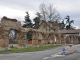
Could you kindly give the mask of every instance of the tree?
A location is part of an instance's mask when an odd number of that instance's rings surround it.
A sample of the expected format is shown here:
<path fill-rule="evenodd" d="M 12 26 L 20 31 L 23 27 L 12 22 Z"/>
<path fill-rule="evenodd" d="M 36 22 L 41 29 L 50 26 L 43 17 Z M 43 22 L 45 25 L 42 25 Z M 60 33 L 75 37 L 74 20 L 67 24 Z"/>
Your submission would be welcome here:
<path fill-rule="evenodd" d="M 67 30 L 72 29 L 73 29 L 71 25 L 73 22 L 74 24 L 74 20 L 70 20 L 70 16 L 67 15 L 65 19 L 67 19 L 66 24 L 68 24 L 66 27 Z"/>
<path fill-rule="evenodd" d="M 41 23 L 42 22 L 41 19 L 41 13 L 37 12 L 36 15 L 36 17 L 32 20 L 36 23 L 34 23 L 34 28 L 37 29 Z"/>
<path fill-rule="evenodd" d="M 41 13 L 37 12 L 36 14 L 39 19 L 42 20 L 39 18 L 43 17 L 41 15 Z"/>
<path fill-rule="evenodd" d="M 34 26 L 34 28 L 37 29 L 38 28 L 40 24 L 40 20 L 39 17 L 36 17 L 33 19 L 35 23 Z"/>
<path fill-rule="evenodd" d="M 59 24 L 59 29 L 61 30 L 65 29 L 65 25 L 64 20 L 60 23 Z"/>
<path fill-rule="evenodd" d="M 29 16 L 30 18 L 28 11 L 26 12 L 27 16 L 26 14 L 25 19 L 24 23 L 26 23 L 22 26 L 25 28 L 32 28 L 31 18 L 30 20 Z"/>
<path fill-rule="evenodd" d="M 52 4 L 47 5 L 43 3 L 41 4 L 40 4 L 39 8 L 41 16 L 40 19 L 48 21 L 53 21 L 60 20 L 60 15 L 56 9 L 54 8 Z"/>

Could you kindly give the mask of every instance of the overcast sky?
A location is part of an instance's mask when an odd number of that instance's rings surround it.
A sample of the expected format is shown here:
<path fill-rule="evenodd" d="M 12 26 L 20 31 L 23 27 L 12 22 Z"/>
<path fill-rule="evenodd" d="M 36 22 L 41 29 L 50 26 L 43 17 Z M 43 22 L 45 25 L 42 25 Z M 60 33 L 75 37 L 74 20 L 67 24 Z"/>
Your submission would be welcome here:
<path fill-rule="evenodd" d="M 63 20 L 65 16 L 68 15 L 69 15 L 72 20 L 74 20 L 75 24 L 74 22 L 74 26 L 79 27 L 80 25 L 80 0 L 0 0 L 0 18 L 4 16 L 6 16 L 10 18 L 15 18 L 21 21 L 23 21 L 24 20 L 25 12 L 28 11 L 30 15 L 30 17 L 32 20 L 35 16 L 35 14 L 38 10 L 39 12 L 39 5 L 44 2 L 46 4 L 53 4 L 53 5 L 57 10 L 60 14 Z"/>

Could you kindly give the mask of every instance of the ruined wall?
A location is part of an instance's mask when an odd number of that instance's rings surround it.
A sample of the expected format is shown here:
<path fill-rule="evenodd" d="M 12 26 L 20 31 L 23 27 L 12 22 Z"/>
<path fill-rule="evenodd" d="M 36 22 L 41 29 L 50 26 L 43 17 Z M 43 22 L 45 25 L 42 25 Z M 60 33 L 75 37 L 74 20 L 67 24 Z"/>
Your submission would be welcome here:
<path fill-rule="evenodd" d="M 0 28 L 0 48 L 1 50 L 5 50 L 6 49 L 7 51 L 9 43 L 8 36 L 8 31 L 4 30 L 1 26 Z"/>
<path fill-rule="evenodd" d="M 0 29 L 0 48 L 3 48 L 8 49 L 9 45 L 9 34 L 10 30 L 16 30 L 18 35 L 17 38 L 18 43 L 17 44 L 19 48 L 23 48 L 26 47 L 28 41 L 29 40 L 25 39 L 26 32 L 27 34 L 29 30 L 30 31 L 32 32 L 32 45 L 39 45 L 40 44 L 41 45 L 54 44 L 54 34 L 55 36 L 54 31 L 47 23 L 43 23 L 39 28 L 39 29 L 34 30 L 36 29 L 31 29 L 25 28 L 28 30 L 26 30 L 20 26 L 20 25 L 16 19 L 12 19 L 5 17 L 4 16 L 1 20 Z M 58 27 L 52 27 L 54 28 L 58 30 Z M 59 39 L 57 39 L 57 43 L 59 43 Z M 47 24 L 47 25 L 46 26 L 46 24 Z M 57 32 L 56 31 L 56 33 L 57 33 Z"/>
<path fill-rule="evenodd" d="M 25 40 L 25 36 L 23 32 L 18 32 L 18 37 L 17 41 L 18 39 L 18 44 L 19 46 L 17 47 L 21 48 L 25 48 L 27 43 L 27 40 Z"/>
<path fill-rule="evenodd" d="M 22 47 L 25 47 L 26 45 L 24 37 L 25 39 L 24 34 L 24 32 L 23 34 L 24 30 L 20 25 L 16 19 L 12 19 L 5 17 L 4 16 L 1 20 L 0 27 L 0 48 L 3 49 L 8 49 L 9 47 L 9 34 L 10 30 L 16 30 L 18 34 L 17 41 L 18 41 L 18 45 Z"/>
<path fill-rule="evenodd" d="M 79 38 L 79 36 L 75 34 L 68 34 L 65 40 L 67 44 L 79 44 L 78 36 Z"/>

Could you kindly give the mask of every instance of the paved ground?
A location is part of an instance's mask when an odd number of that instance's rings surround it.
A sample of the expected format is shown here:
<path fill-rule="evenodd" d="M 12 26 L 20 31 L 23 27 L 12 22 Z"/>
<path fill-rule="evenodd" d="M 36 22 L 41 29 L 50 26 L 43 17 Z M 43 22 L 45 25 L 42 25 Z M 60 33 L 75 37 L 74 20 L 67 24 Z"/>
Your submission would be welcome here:
<path fill-rule="evenodd" d="M 46 56 L 43 60 L 79 60 L 80 56 L 80 45 L 76 45 L 71 48 L 73 48 L 77 51 L 76 52 L 72 54 L 66 55 L 55 55 L 57 54 L 50 55 L 52 56 L 47 58 Z"/>
<path fill-rule="evenodd" d="M 31 52 L 22 53 L 18 53 L 4 54 L 0 54 L 0 60 L 65 60 L 63 59 L 67 60 L 71 60 L 72 58 L 72 60 L 77 59 L 80 57 L 80 52 L 79 54 L 80 50 L 80 45 L 77 45 L 72 48 L 78 49 L 76 50 L 79 52 L 72 54 L 68 55 L 64 56 L 66 55 L 58 56 L 54 56 L 55 54 L 56 53 L 61 51 L 62 47 L 60 47 L 53 49 L 43 51 Z"/>

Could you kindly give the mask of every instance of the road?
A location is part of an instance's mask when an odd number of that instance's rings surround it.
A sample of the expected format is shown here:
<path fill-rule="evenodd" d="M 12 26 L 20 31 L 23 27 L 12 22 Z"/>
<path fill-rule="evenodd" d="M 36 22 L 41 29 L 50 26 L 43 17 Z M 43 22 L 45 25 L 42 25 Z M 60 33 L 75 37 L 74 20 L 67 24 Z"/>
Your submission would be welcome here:
<path fill-rule="evenodd" d="M 80 45 L 76 45 L 71 48 L 77 49 L 76 50 L 76 52 L 72 54 L 66 55 L 54 55 L 53 53 L 53 56 L 47 58 L 46 56 L 43 60 L 79 60 L 80 58 Z"/>
<path fill-rule="evenodd" d="M 69 55 L 63 56 L 55 56 L 57 57 L 51 55 L 53 55 L 54 54 L 61 51 L 62 47 L 60 47 L 53 49 L 42 51 L 32 52 L 18 53 L 4 54 L 0 54 L 0 60 L 77 60 L 80 56 L 80 52 L 79 54 L 80 50 L 80 45 L 76 45 L 72 47 L 74 48 L 78 51 L 77 52 Z"/>

